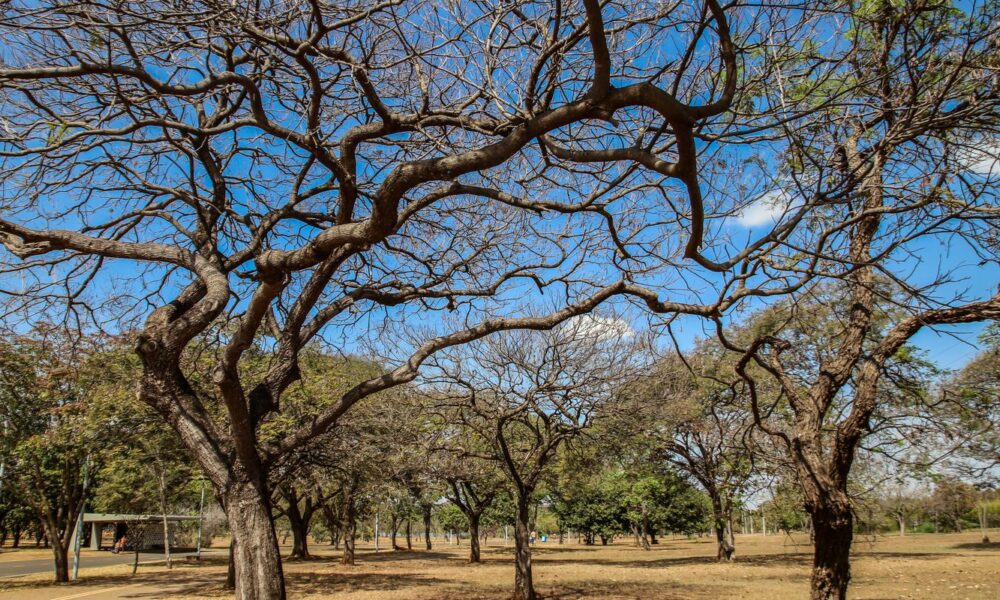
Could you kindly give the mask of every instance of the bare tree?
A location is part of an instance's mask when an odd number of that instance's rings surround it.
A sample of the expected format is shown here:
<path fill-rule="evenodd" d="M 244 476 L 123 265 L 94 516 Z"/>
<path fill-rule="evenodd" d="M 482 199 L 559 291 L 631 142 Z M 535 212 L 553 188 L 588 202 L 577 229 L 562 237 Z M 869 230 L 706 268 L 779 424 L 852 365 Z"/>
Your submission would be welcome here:
<path fill-rule="evenodd" d="M 718 561 L 731 561 L 735 553 L 735 537 L 733 529 L 733 507 L 749 489 L 753 477 L 764 474 L 761 464 L 755 464 L 754 457 L 762 452 L 751 437 L 752 416 L 745 400 L 742 382 L 733 378 L 731 362 L 735 359 L 717 343 L 703 341 L 690 352 L 661 360 L 631 391 L 630 408 L 622 416 L 624 430 L 638 436 L 649 449 L 651 457 L 668 462 L 703 488 L 711 501 Z"/>
<path fill-rule="evenodd" d="M 847 42 L 824 45 L 818 67 L 827 81 L 851 79 L 850 103 L 831 95 L 829 105 L 807 117 L 807 126 L 785 129 L 787 176 L 783 194 L 789 205 L 824 197 L 827 205 L 810 212 L 809 220 L 825 239 L 822 252 L 801 249 L 813 259 L 808 269 L 821 277 L 839 280 L 841 292 L 808 305 L 843 309 L 823 334 L 835 342 L 815 362 L 793 365 L 798 339 L 777 319 L 758 330 L 749 343 L 728 340 L 729 347 L 746 352 L 738 370 L 749 384 L 757 424 L 782 444 L 794 462 L 816 538 L 811 598 L 846 598 L 853 522 L 847 487 L 852 464 L 879 403 L 885 366 L 915 334 L 924 328 L 996 319 L 1000 314 L 1000 296 L 994 296 L 995 282 L 979 281 L 969 289 L 958 283 L 963 275 L 994 273 L 997 265 L 996 158 L 998 99 L 996 70 L 997 6 L 983 5 L 963 11 L 932 1 L 844 3 L 840 17 Z M 773 427 L 766 418 L 773 405 L 757 392 L 758 385 L 776 386 L 794 418 L 788 427 Z M 946 270 L 929 268 L 928 246 L 958 239 L 964 250 L 951 257 Z M 776 106 L 801 96 L 788 88 L 790 70 L 774 70 L 767 95 Z M 895 304 L 903 314 L 886 322 L 883 306 Z M 804 300 L 790 311 L 798 320 L 808 319 Z M 799 270 L 803 263 L 791 261 L 784 266 L 770 262 L 775 269 Z M 886 280 L 902 295 L 886 293 Z"/>
<path fill-rule="evenodd" d="M 441 392 L 441 403 L 454 407 L 457 423 L 475 434 L 478 442 L 465 449 L 465 454 L 498 463 L 512 486 L 516 502 L 515 537 L 515 599 L 534 600 L 537 596 L 533 586 L 529 535 L 530 507 L 539 484 L 559 448 L 584 432 L 599 414 L 609 414 L 618 391 L 637 371 L 635 342 L 627 332 L 625 322 L 611 317 L 587 316 L 572 320 L 553 330 L 542 332 L 517 331 L 496 336 L 435 356 L 434 365 L 446 386 Z M 471 508 L 476 502 L 456 488 L 454 499 Z"/>
<path fill-rule="evenodd" d="M 233 532 L 238 598 L 284 598 L 280 557 L 271 517 L 268 472 L 277 462 L 323 433 L 360 399 L 411 380 L 434 352 L 502 330 L 549 328 L 616 295 L 631 295 L 659 311 L 716 315 L 732 303 L 725 295 L 700 304 L 659 300 L 657 291 L 637 283 L 675 269 L 683 258 L 702 269 L 724 271 L 765 251 L 777 238 L 768 235 L 729 258 L 702 256 L 706 211 L 699 182 L 697 129 L 726 112 L 736 97 L 737 54 L 725 13 L 716 1 L 635 7 L 609 3 L 467 4 L 198 1 L 128 3 L 112 0 L 3 3 L 0 23 L 5 49 L 1 69 L 0 242 L 16 260 L 2 265 L 19 283 L 4 287 L 6 320 L 54 313 L 79 326 L 140 327 L 135 346 L 144 368 L 136 390 L 174 427 L 219 492 Z M 421 310 L 461 313 L 463 326 L 416 340 L 383 374 L 356 383 L 290 435 L 260 442 L 257 428 L 280 415 L 282 395 L 299 376 L 298 353 L 312 340 L 322 339 L 336 348 L 351 347 L 367 335 L 378 340 L 378 320 L 408 319 Z M 181 360 L 197 338 L 215 340 L 213 391 L 194 385 Z M 560 308 L 544 316 L 517 316 L 517 308 L 531 289 L 561 294 Z M 264 373 L 240 371 L 245 351 L 262 336 L 271 355 Z M 206 407 L 209 393 L 222 400 L 222 415 Z M 667 38 L 670 52 L 648 53 Z M 756 293 L 742 284 L 736 297 Z"/>

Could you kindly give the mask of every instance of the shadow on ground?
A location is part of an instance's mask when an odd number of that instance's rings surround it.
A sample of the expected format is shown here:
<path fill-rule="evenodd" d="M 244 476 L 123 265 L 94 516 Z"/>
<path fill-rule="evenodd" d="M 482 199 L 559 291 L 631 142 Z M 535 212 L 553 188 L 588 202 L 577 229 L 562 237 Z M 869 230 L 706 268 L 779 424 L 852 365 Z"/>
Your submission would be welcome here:
<path fill-rule="evenodd" d="M 964 543 L 953 545 L 952 548 L 964 550 L 971 550 L 978 551 L 989 550 L 996 551 L 1000 550 L 1000 542 L 995 541 L 988 543 L 976 542 L 968 543 Z"/>

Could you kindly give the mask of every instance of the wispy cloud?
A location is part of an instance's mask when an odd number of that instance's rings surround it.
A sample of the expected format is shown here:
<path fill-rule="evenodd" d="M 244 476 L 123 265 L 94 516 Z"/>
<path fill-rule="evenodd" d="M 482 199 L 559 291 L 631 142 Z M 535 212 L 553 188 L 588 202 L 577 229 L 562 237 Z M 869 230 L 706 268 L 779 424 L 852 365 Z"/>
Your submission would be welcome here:
<path fill-rule="evenodd" d="M 962 165 L 969 171 L 981 176 L 988 177 L 1000 175 L 1000 142 L 994 141 L 984 143 L 981 147 L 968 149 L 960 159 Z"/>
<path fill-rule="evenodd" d="M 792 201 L 789 195 L 781 190 L 775 190 L 765 193 L 755 199 L 736 216 L 736 222 L 745 227 L 753 227 L 776 222 L 784 215 L 791 206 Z"/>

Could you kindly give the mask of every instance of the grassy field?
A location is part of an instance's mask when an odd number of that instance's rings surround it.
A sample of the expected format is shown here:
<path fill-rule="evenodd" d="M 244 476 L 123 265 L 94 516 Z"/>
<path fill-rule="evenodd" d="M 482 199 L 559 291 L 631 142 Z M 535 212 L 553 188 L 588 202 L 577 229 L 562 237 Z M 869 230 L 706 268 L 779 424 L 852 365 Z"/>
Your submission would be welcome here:
<path fill-rule="evenodd" d="M 737 563 L 720 565 L 713 561 L 714 545 L 710 540 L 665 539 L 650 551 L 639 550 L 624 542 L 607 547 L 548 544 L 537 545 L 534 559 L 536 587 L 546 598 L 683 599 L 736 598 L 778 600 L 807 597 L 810 551 L 805 537 L 755 535 L 737 538 Z M 470 565 L 464 561 L 467 547 L 439 544 L 431 551 L 373 553 L 369 546 L 361 545 L 356 567 L 346 567 L 332 562 L 336 553 L 322 544 L 312 548 L 320 556 L 310 561 L 288 561 L 285 567 L 291 599 L 409 599 L 420 600 L 499 599 L 508 597 L 513 575 L 510 548 L 490 543 L 483 552 L 484 564 Z M 980 545 L 978 533 L 896 536 L 860 539 L 855 543 L 854 574 L 850 598 L 921 598 L 939 600 L 1000 598 L 1000 544 Z M 228 594 L 221 588 L 225 566 L 220 556 L 200 566 L 183 564 L 168 573 L 162 566 L 142 567 L 137 578 L 128 577 L 126 568 L 117 567 L 84 571 L 84 586 L 144 585 L 141 598 L 225 598 Z M 33 576 L 0 581 L 0 590 L 42 598 L 47 577 Z"/>

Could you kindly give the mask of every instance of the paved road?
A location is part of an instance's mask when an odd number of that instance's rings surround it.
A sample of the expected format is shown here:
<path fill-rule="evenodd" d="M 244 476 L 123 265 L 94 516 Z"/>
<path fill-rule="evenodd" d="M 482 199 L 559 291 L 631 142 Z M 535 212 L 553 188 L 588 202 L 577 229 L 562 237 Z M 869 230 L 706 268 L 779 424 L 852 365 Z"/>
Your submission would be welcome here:
<path fill-rule="evenodd" d="M 51 558 L 43 559 L 13 560 L 0 561 L 0 578 L 19 576 L 37 573 L 53 572 L 53 562 Z M 81 553 L 80 568 L 103 567 L 121 564 L 132 564 L 135 555 L 131 553 L 113 554 L 108 551 Z M 163 553 L 140 553 L 140 562 L 163 560 Z M 189 553 L 173 554 L 173 558 L 182 558 Z M 70 557 L 70 564 L 72 569 L 73 557 L 71 552 Z"/>

